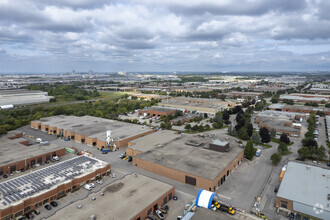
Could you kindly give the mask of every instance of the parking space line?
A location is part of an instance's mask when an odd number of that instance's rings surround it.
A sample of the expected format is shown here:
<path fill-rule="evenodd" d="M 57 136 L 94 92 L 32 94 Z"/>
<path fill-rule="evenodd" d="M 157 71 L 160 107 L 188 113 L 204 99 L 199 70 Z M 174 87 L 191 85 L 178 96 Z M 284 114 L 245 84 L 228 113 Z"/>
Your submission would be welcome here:
<path fill-rule="evenodd" d="M 227 199 L 231 200 L 231 198 L 220 194 L 218 194 L 219 196 Z"/>

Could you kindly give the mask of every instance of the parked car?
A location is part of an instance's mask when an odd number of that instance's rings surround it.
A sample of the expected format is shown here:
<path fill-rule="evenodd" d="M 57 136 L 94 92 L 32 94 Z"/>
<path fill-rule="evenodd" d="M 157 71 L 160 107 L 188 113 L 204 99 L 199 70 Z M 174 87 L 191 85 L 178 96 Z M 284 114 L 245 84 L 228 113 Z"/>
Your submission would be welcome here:
<path fill-rule="evenodd" d="M 101 185 L 103 184 L 103 180 L 96 180 L 97 183 Z"/>
<path fill-rule="evenodd" d="M 115 178 L 116 176 L 116 174 L 112 173 L 111 172 L 110 177 Z"/>
<path fill-rule="evenodd" d="M 330 168 L 330 162 L 327 162 L 327 166 L 329 166 Z"/>
<path fill-rule="evenodd" d="M 128 162 L 132 162 L 132 157 L 131 156 L 128 158 Z"/>
<path fill-rule="evenodd" d="M 85 187 L 84 188 L 90 191 L 91 189 L 92 191 L 92 187 L 88 184 L 87 184 L 83 186 Z"/>
<path fill-rule="evenodd" d="M 48 210 L 51 210 L 53 208 L 49 205 L 45 205 L 44 208 Z"/>
<path fill-rule="evenodd" d="M 57 156 L 55 156 L 52 158 L 56 161 L 59 161 L 61 159 Z"/>
<path fill-rule="evenodd" d="M 93 183 L 88 184 L 93 188 L 95 187 L 95 184 Z"/>
<path fill-rule="evenodd" d="M 122 158 L 126 157 L 126 153 L 122 153 L 119 157 L 120 159 L 124 159 Z"/>
<path fill-rule="evenodd" d="M 50 205 L 54 207 L 57 207 L 58 205 L 58 203 L 54 201 L 50 202 Z"/>
<path fill-rule="evenodd" d="M 277 193 L 279 189 L 279 186 L 276 186 L 274 190 L 275 193 Z"/>
<path fill-rule="evenodd" d="M 151 214 L 150 215 L 149 213 L 148 218 L 152 220 L 157 220 L 157 217 Z"/>
<path fill-rule="evenodd" d="M 26 216 L 27 219 L 33 219 L 34 217 L 35 216 L 31 213 L 27 213 Z"/>
<path fill-rule="evenodd" d="M 104 196 L 104 193 L 102 192 L 101 191 L 100 196 Z"/>
<path fill-rule="evenodd" d="M 5 174 L 4 176 L 3 174 L 3 178 L 8 178 L 8 175 Z"/>
<path fill-rule="evenodd" d="M 80 209 L 82 208 L 82 205 L 81 204 L 77 204 L 77 208 Z"/>
<path fill-rule="evenodd" d="M 156 210 L 156 213 L 157 215 L 161 220 L 165 218 L 164 214 L 159 210 Z"/>
<path fill-rule="evenodd" d="M 41 212 L 37 210 L 33 210 L 33 212 L 34 214 L 39 215 L 40 213 Z"/>

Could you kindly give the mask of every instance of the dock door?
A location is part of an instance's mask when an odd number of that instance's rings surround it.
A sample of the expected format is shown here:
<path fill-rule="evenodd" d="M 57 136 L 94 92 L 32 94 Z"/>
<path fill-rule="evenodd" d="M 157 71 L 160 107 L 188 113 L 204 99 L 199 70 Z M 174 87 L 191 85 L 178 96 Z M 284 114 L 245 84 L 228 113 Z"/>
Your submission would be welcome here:
<path fill-rule="evenodd" d="M 195 186 L 196 186 L 196 178 L 188 176 L 185 176 L 185 183 Z"/>

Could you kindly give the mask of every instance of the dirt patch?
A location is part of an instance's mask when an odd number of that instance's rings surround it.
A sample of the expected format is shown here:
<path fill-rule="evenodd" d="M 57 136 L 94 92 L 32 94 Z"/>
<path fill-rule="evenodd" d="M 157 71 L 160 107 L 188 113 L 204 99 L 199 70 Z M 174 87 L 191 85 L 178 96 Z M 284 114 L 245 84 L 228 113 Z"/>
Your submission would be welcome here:
<path fill-rule="evenodd" d="M 122 187 L 123 189 L 124 184 L 121 182 L 117 183 L 116 183 L 109 186 L 105 188 L 104 192 L 108 192 L 113 193 L 119 191 Z"/>

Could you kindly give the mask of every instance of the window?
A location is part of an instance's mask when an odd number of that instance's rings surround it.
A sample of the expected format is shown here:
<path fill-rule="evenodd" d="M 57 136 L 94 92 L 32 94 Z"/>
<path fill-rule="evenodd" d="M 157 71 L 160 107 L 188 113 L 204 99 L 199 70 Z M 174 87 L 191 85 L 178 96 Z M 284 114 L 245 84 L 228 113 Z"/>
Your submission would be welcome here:
<path fill-rule="evenodd" d="M 96 146 L 96 142 L 93 142 L 93 146 Z"/>
<path fill-rule="evenodd" d="M 46 160 L 50 160 L 51 158 L 51 156 L 50 155 L 46 155 Z"/>
<path fill-rule="evenodd" d="M 40 203 L 35 204 L 35 207 L 40 207 L 42 204 L 42 202 L 38 202 Z"/>
<path fill-rule="evenodd" d="M 167 197 L 168 196 L 164 197 L 163 202 L 163 204 L 166 204 L 167 202 Z"/>
<path fill-rule="evenodd" d="M 227 178 L 229 175 L 229 169 L 227 172 Z"/>
<path fill-rule="evenodd" d="M 287 210 L 287 202 L 285 201 L 281 201 L 281 206 L 282 208 L 286 208 Z"/>
<path fill-rule="evenodd" d="M 52 201 L 52 200 L 56 200 L 57 196 L 55 196 L 57 195 L 53 196 L 49 199 Z"/>
<path fill-rule="evenodd" d="M 12 214 L 9 215 L 2 219 L 4 220 L 8 220 L 12 219 Z"/>
<path fill-rule="evenodd" d="M 37 161 L 40 165 L 42 162 L 42 157 L 39 157 L 37 160 Z"/>
<path fill-rule="evenodd" d="M 12 165 L 14 166 L 10 166 L 10 173 L 14 172 L 15 170 L 16 172 L 16 165 Z"/>
<path fill-rule="evenodd" d="M 187 183 L 195 186 L 196 184 L 196 178 L 188 176 L 185 176 L 185 183 Z"/>
<path fill-rule="evenodd" d="M 170 193 L 169 196 L 169 202 L 172 198 L 172 193 Z"/>
<path fill-rule="evenodd" d="M 3 171 L 4 170 L 0 169 L 0 175 L 3 175 Z"/>
<path fill-rule="evenodd" d="M 17 213 L 16 212 L 15 217 L 18 217 L 22 215 L 24 213 L 21 211 Z"/>
<path fill-rule="evenodd" d="M 47 199 L 43 201 L 43 204 L 45 204 L 50 200 Z"/>
<path fill-rule="evenodd" d="M 28 206 L 24 208 L 24 211 L 25 213 L 29 211 L 30 210 L 30 206 Z"/>
<path fill-rule="evenodd" d="M 59 197 L 65 194 L 64 190 L 60 192 L 58 194 Z"/>
<path fill-rule="evenodd" d="M 52 155 L 52 157 L 56 156 L 56 152 L 53 152 Z"/>
<path fill-rule="evenodd" d="M 152 209 L 149 209 L 148 211 L 148 215 L 152 213 Z"/>

